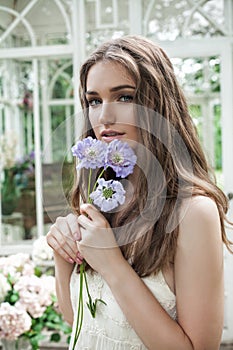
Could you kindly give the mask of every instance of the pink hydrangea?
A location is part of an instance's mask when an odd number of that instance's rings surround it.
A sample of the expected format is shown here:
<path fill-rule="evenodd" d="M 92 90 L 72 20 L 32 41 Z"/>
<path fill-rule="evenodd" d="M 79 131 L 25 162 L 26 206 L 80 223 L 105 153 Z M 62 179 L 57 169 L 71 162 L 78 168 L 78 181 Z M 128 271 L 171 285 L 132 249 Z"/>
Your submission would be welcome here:
<path fill-rule="evenodd" d="M 0 270 L 4 276 L 12 275 L 11 276 L 12 278 L 17 279 L 21 276 L 24 275 L 33 275 L 34 273 L 34 264 L 31 260 L 29 254 L 18 253 L 18 254 L 11 255 L 7 257 L 4 257 L 0 258 Z"/>
<path fill-rule="evenodd" d="M 2 302 L 5 298 L 7 294 L 7 293 L 11 288 L 10 284 L 8 283 L 7 279 L 4 275 L 0 274 L 0 302 Z"/>
<path fill-rule="evenodd" d="M 7 302 L 0 304 L 0 338 L 6 338 L 4 339 L 14 340 L 27 331 L 30 330 L 31 326 L 31 319 L 30 317 L 25 310 L 16 307 L 11 305 Z"/>
<path fill-rule="evenodd" d="M 51 295 L 54 290 L 54 277 L 50 276 L 44 276 L 40 278 L 34 275 L 32 276 L 23 276 L 15 283 L 14 288 L 19 294 L 19 299 L 15 305 L 24 309 L 34 318 L 41 317 L 46 309 L 46 307 L 52 304 L 52 300 Z"/>

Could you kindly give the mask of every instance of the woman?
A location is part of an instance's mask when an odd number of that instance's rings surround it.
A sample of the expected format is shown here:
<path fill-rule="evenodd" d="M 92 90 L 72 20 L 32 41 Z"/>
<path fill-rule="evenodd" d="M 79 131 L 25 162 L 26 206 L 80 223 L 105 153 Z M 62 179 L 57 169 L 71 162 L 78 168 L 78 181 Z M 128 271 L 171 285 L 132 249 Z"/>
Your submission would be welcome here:
<path fill-rule="evenodd" d="M 219 350 L 223 325 L 223 243 L 231 248 L 223 227 L 228 205 L 226 197 L 211 179 L 206 161 L 202 151 L 182 92 L 176 80 L 171 63 L 162 49 L 147 39 L 137 36 L 128 36 L 105 43 L 90 56 L 80 69 L 80 96 L 86 119 L 84 137 L 91 136 L 108 143 L 115 139 L 128 142 L 138 156 L 138 164 L 132 174 L 128 176 L 126 184 L 128 196 L 127 203 L 114 213 L 104 214 L 91 204 L 87 204 L 85 172 L 81 170 L 72 195 L 73 213 L 64 218 L 58 218 L 47 236 L 48 243 L 54 250 L 58 301 L 65 318 L 71 325 L 76 318 L 79 284 L 79 274 L 74 267 L 85 259 L 89 266 L 87 273 L 89 289 L 92 295 L 105 301 L 107 305 L 98 304 L 96 318 L 91 318 L 85 308 L 82 330 L 75 349 L 102 349 L 205 350 Z M 106 176 L 112 178 L 112 173 Z"/>

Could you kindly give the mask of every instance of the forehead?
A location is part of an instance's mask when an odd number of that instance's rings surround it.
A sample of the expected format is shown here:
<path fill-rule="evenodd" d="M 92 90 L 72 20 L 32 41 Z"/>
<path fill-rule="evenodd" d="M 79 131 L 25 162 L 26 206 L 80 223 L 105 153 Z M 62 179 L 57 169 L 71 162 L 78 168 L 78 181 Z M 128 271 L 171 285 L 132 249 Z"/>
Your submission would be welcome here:
<path fill-rule="evenodd" d="M 91 67 L 88 73 L 87 78 L 87 90 L 90 88 L 94 89 L 94 86 L 101 86 L 105 85 L 114 86 L 125 84 L 131 84 L 135 85 L 134 81 L 132 77 L 124 66 L 118 62 L 110 61 L 99 61 Z"/>

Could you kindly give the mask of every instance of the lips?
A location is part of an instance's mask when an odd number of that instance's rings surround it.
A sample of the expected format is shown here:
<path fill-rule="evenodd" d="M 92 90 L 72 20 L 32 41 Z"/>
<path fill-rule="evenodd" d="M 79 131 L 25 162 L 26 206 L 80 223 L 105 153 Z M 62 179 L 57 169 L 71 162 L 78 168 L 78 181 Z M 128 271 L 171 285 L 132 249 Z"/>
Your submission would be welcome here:
<path fill-rule="evenodd" d="M 124 133 L 114 130 L 110 130 L 111 129 L 107 130 L 103 130 L 101 133 L 101 137 L 106 136 L 106 137 L 110 136 L 108 137 L 115 136 L 120 136 L 124 134 Z"/>
<path fill-rule="evenodd" d="M 125 133 L 117 131 L 118 130 L 107 129 L 103 130 L 100 134 L 100 135 L 104 141 L 112 141 L 112 140 L 121 138 Z"/>

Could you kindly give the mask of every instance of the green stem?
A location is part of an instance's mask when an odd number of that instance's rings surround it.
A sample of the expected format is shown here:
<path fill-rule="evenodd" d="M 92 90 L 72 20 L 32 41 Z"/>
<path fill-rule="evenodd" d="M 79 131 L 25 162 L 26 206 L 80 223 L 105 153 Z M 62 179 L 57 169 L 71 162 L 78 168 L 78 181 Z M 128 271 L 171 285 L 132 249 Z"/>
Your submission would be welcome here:
<path fill-rule="evenodd" d="M 86 287 L 86 291 L 87 291 L 88 298 L 91 298 L 91 296 L 89 292 L 88 284 L 86 274 L 85 268 L 84 270 L 84 279 Z M 85 262 L 82 263 L 85 264 Z"/>
<path fill-rule="evenodd" d="M 98 180 L 101 178 L 105 170 L 108 168 L 104 169 L 106 168 L 103 168 L 98 177 L 96 181 L 92 190 L 92 192 L 94 192 L 96 188 Z"/>
<path fill-rule="evenodd" d="M 96 307 L 97 301 L 102 301 L 105 305 L 106 303 L 100 299 L 96 299 L 94 303 L 93 304 L 92 298 L 89 291 L 88 285 L 85 268 L 85 261 L 83 261 L 83 262 L 80 266 L 80 288 L 81 286 L 81 281 L 83 286 L 83 277 L 85 283 L 87 295 L 88 295 L 88 300 L 87 305 L 90 311 L 93 318 L 95 317 L 96 311 Z M 78 330 L 78 325 L 77 323 L 75 336 L 74 341 L 74 346 L 73 344 L 74 347 L 76 343 L 78 339 L 81 329 L 83 317 L 83 298 L 82 294 L 80 294 L 82 303 L 81 315 L 81 319 L 79 328 Z M 88 198 L 88 203 L 92 203 L 92 201 L 90 197 L 92 169 L 89 170 L 88 187 L 88 194 L 87 192 Z M 98 177 L 93 187 L 92 192 L 94 192 L 97 186 L 97 181 L 101 178 L 103 174 L 106 169 L 104 168 L 103 168 Z M 78 308 L 78 316 L 79 314 L 80 308 L 79 310 Z M 73 346 L 72 350 L 74 350 Z M 79 318 L 78 321 L 76 322 L 79 322 Z M 79 292 L 82 293 L 82 292 L 83 291 Z"/>
<path fill-rule="evenodd" d="M 81 330 L 83 319 L 83 280 L 84 268 L 84 264 L 83 262 L 80 266 L 80 279 L 79 298 L 77 315 L 76 329 L 75 331 L 74 340 L 72 348 L 72 350 L 75 350 L 75 346 L 79 337 Z"/>
<path fill-rule="evenodd" d="M 89 172 L 88 185 L 88 194 L 87 192 L 88 198 L 88 203 L 91 203 L 90 194 L 91 180 L 92 173 L 92 169 L 90 168 Z"/>

